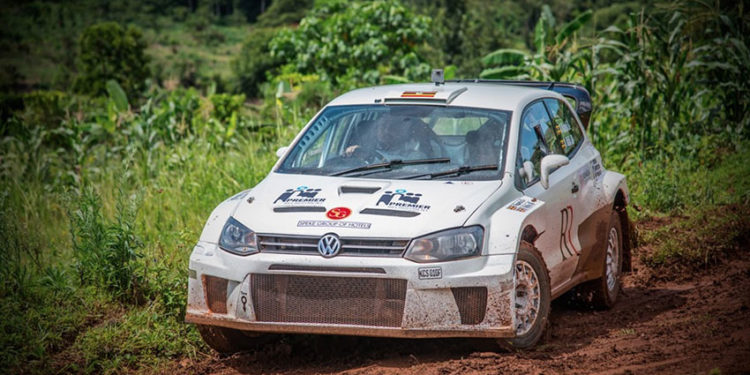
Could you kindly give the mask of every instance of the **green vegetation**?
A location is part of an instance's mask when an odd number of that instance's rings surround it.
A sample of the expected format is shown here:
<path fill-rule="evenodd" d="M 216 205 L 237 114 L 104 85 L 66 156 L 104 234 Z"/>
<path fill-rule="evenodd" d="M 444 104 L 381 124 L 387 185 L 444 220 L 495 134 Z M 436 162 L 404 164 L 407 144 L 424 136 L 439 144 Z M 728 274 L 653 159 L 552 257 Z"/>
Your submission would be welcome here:
<path fill-rule="evenodd" d="M 0 39 L 6 52 L 0 59 L 0 239 L 6 246 L 0 257 L 0 367 L 15 372 L 75 372 L 158 371 L 173 361 L 207 352 L 194 328 L 181 322 L 185 307 L 188 256 L 210 211 L 224 199 L 261 181 L 275 161 L 274 150 L 287 143 L 325 102 L 341 91 L 368 84 L 428 79 L 428 66 L 448 66 L 459 77 L 479 76 L 568 80 L 585 85 L 592 93 L 595 108 L 588 134 L 602 154 L 607 167 L 628 174 L 636 220 L 678 216 L 667 228 L 640 236 L 655 251 L 639 254 L 647 265 L 658 268 L 678 264 L 700 268 L 716 264 L 747 242 L 748 224 L 744 216 L 750 203 L 748 79 L 750 22 L 741 4 L 708 5 L 698 2 L 648 5 L 628 2 L 603 5 L 595 1 L 540 6 L 537 2 L 430 1 L 416 0 L 343 3 L 339 1 L 269 1 L 267 10 L 228 1 L 113 3 L 96 0 L 61 2 L 39 1 L 10 5 L 3 11 Z"/>
<path fill-rule="evenodd" d="M 323 80 L 330 80 L 343 87 L 351 87 L 378 83 L 382 75 L 403 75 L 412 80 L 427 76 L 431 68 L 415 54 L 415 46 L 424 43 L 429 24 L 427 18 L 414 15 L 398 1 L 382 1 L 367 3 L 353 3 L 346 1 L 330 1 L 316 8 L 304 18 L 297 29 L 280 31 L 270 43 L 272 57 L 288 62 L 283 71 L 294 71 L 306 74 L 319 74 Z"/>
<path fill-rule="evenodd" d="M 79 46 L 80 75 L 75 79 L 74 88 L 79 92 L 92 95 L 101 95 L 111 90 L 105 86 L 108 81 L 115 80 L 131 96 L 141 91 L 145 80 L 149 77 L 148 60 L 144 53 L 145 49 L 145 44 L 140 30 L 132 26 L 125 29 L 116 23 L 107 22 L 105 23 L 95 24 L 85 29 L 81 36 Z"/>

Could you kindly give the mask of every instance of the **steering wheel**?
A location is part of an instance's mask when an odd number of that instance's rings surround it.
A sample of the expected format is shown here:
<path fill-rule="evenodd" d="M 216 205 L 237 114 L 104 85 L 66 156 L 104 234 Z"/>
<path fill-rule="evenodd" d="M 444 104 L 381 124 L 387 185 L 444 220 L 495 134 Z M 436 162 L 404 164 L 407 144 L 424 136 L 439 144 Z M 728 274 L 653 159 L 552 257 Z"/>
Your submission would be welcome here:
<path fill-rule="evenodd" d="M 378 151 L 374 149 L 368 148 L 358 147 L 352 152 L 351 157 L 359 159 L 363 161 L 367 164 L 373 164 L 387 161 L 389 159 Z"/>
<path fill-rule="evenodd" d="M 431 158 L 436 157 L 441 157 L 447 154 L 443 144 L 440 138 L 436 134 L 431 131 L 426 132 L 426 144 L 420 144 L 420 150 L 426 154 Z M 427 147 L 430 150 L 426 150 Z"/>

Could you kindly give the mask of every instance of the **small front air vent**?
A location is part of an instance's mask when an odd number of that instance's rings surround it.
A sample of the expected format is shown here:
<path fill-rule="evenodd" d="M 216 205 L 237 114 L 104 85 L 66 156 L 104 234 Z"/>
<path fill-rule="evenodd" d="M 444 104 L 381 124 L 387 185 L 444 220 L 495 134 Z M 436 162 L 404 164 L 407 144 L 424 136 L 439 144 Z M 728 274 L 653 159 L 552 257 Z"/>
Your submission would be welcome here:
<path fill-rule="evenodd" d="M 225 314 L 227 313 L 227 290 L 228 280 L 221 278 L 204 275 L 203 278 L 203 283 L 207 305 L 210 311 L 214 313 Z"/>
<path fill-rule="evenodd" d="M 302 212 L 326 212 L 325 207 L 319 206 L 294 206 L 290 207 L 274 207 L 273 211 L 279 213 Z"/>
<path fill-rule="evenodd" d="M 485 316 L 487 301 L 487 287 L 456 287 L 451 289 L 461 317 L 461 324 L 474 325 L 479 324 L 484 320 Z"/>
<path fill-rule="evenodd" d="M 380 187 L 375 187 L 353 186 L 341 186 L 339 189 L 340 194 L 372 194 L 380 190 Z"/>
<path fill-rule="evenodd" d="M 360 210 L 360 214 L 378 215 L 383 216 L 406 217 L 414 217 L 420 215 L 419 212 L 384 209 L 368 208 L 361 211 Z"/>

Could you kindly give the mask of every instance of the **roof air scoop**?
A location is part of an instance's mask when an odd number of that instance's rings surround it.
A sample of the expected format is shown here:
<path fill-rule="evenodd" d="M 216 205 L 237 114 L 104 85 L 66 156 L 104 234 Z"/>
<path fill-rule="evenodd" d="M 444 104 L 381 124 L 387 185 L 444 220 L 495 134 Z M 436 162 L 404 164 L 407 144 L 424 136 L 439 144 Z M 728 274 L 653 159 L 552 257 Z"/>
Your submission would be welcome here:
<path fill-rule="evenodd" d="M 467 87 L 463 87 L 455 89 L 446 89 L 444 85 L 443 87 L 439 88 L 424 90 L 414 90 L 396 91 L 388 93 L 384 99 L 384 102 L 390 104 L 412 104 L 417 102 L 423 104 L 431 104 L 446 105 L 451 103 L 454 99 L 467 90 Z M 423 84 L 421 87 L 424 88 Z"/>

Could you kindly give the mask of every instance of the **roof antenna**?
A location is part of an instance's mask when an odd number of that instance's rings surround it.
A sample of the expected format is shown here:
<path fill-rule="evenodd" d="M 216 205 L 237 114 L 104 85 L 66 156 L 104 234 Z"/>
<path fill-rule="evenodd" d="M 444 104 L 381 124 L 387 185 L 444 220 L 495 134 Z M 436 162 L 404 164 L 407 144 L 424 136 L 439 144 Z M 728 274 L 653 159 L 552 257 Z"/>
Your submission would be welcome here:
<path fill-rule="evenodd" d="M 431 74 L 431 78 L 432 82 L 434 82 L 436 86 L 440 86 L 440 85 L 445 83 L 444 74 L 444 73 L 443 69 L 433 69 Z"/>

